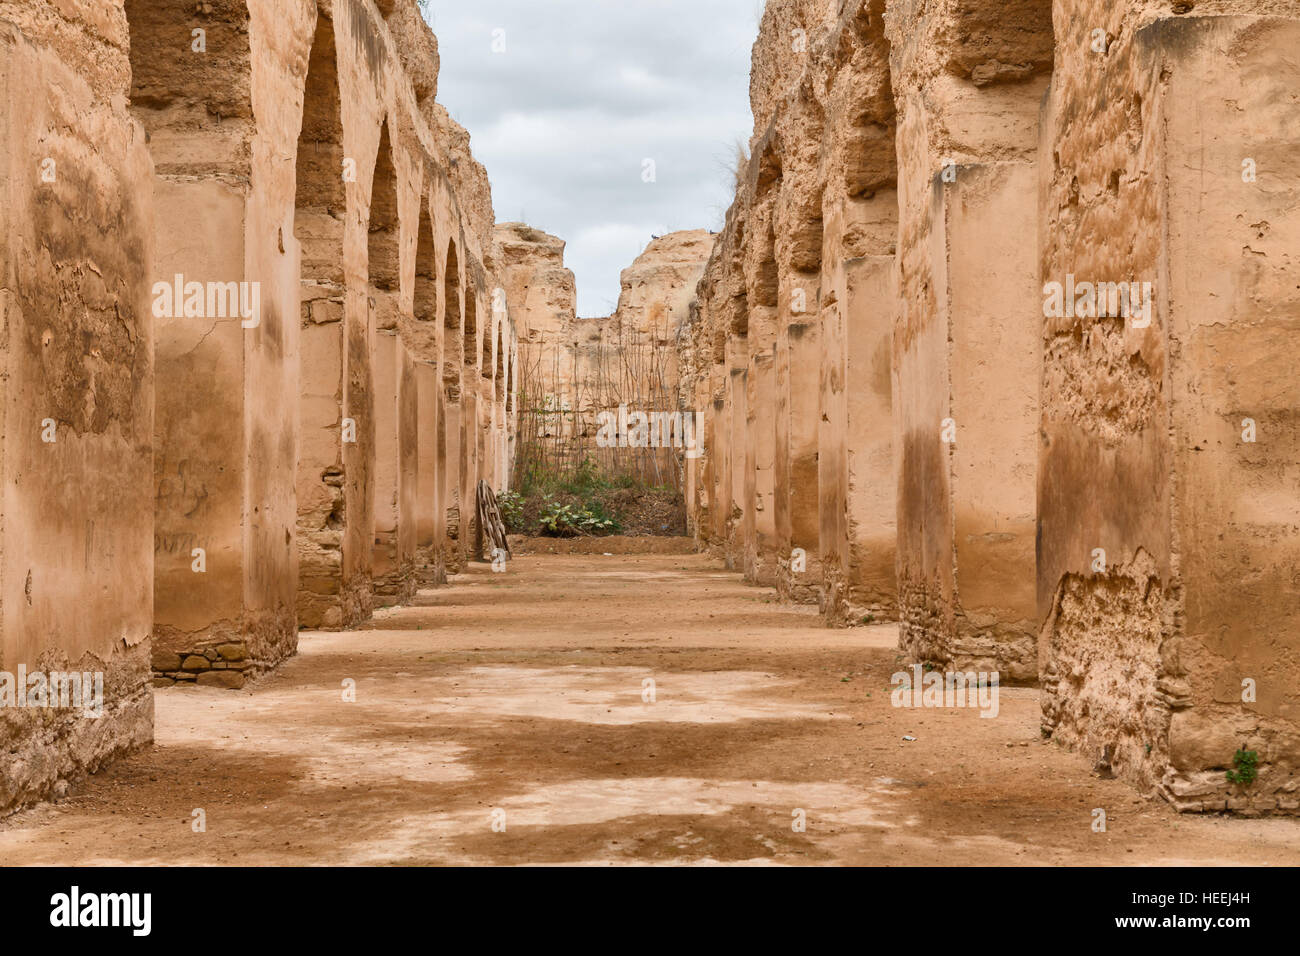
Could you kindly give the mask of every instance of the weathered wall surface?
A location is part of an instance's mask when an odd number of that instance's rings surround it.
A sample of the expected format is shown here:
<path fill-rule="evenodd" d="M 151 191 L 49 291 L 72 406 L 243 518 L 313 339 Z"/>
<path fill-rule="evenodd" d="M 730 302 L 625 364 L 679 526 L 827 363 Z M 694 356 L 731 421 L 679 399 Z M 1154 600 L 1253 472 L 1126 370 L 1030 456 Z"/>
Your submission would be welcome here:
<path fill-rule="evenodd" d="M 310 38 L 311 4 L 219 3 L 197 9 L 186 3 L 131 0 L 124 5 L 131 49 L 133 111 L 148 131 L 156 169 L 156 265 L 151 275 L 157 326 L 158 390 L 154 466 L 156 494 L 154 669 L 184 679 L 236 686 L 295 650 L 293 535 L 295 504 L 292 484 L 283 480 L 295 467 L 297 432 L 295 419 L 280 413 L 297 402 L 297 248 L 292 241 L 297 94 Z M 238 310 L 209 294 L 230 284 L 243 293 Z"/>
<path fill-rule="evenodd" d="M 699 405 L 708 412 L 705 429 L 711 439 L 690 506 L 697 537 L 755 582 L 775 584 L 787 599 L 821 604 L 831 621 L 851 621 L 893 613 L 895 553 L 890 361 L 893 315 L 893 255 L 897 239 L 895 113 L 881 3 L 768 3 L 754 52 L 750 94 L 756 127 L 738 177 L 737 194 L 697 292 L 696 312 L 683 360 Z"/>
<path fill-rule="evenodd" d="M 1296 812 L 1300 788 L 1296 656 L 1296 385 L 1285 369 L 1296 326 L 1294 264 L 1296 172 L 1281 158 L 1290 146 L 1297 3 L 1261 1 L 1184 4 L 966 0 L 775 0 L 767 4 L 750 76 L 755 130 L 732 204 L 697 292 L 682 361 L 684 383 L 707 413 L 709 452 L 689 490 L 698 541 L 796 601 L 815 585 L 827 621 L 844 624 L 898 614 L 904 656 L 945 669 L 999 671 L 1002 682 L 1042 680 L 1045 733 L 1184 809 Z M 1253 784 L 1230 783 L 1239 751 L 1254 751 L 1261 771 Z M 1149 290 L 1150 313 L 1126 315 L 1109 297 L 1123 282 L 1139 311 Z M 819 353 L 816 409 L 801 405 Z M 810 562 L 794 565 L 811 543 L 820 562 Z M 815 458 L 806 425 L 816 414 Z"/>
<path fill-rule="evenodd" d="M 364 618 L 375 604 L 408 601 L 418 584 L 437 584 L 468 555 L 458 509 L 481 476 L 493 480 L 509 471 L 512 327 L 507 296 L 496 294 L 491 198 L 486 173 L 470 154 L 468 136 L 436 102 L 437 43 L 411 0 L 132 0 L 70 5 L 37 0 L 0 2 L 0 254 L 4 368 L 3 533 L 0 537 L 0 671 L 70 668 L 101 675 L 107 715 L 94 721 L 66 709 L 9 707 L 0 676 L 0 812 L 151 738 L 150 663 L 157 681 L 238 687 L 295 651 L 298 627 L 343 626 Z"/>
<path fill-rule="evenodd" d="M 1033 595 L 1035 510 L 1034 461 L 1038 359 L 1033 330 L 1039 314 L 1035 193 L 1038 107 L 1051 66 L 1052 42 L 1050 2 L 1026 0 L 1018 3 L 890 3 L 887 15 L 898 125 L 900 219 L 898 261 L 900 311 L 894 341 L 897 388 L 900 635 L 909 658 L 953 669 L 1001 672 L 1003 679 L 1031 680 L 1036 672 Z"/>
<path fill-rule="evenodd" d="M 160 368 L 182 397 L 159 420 L 159 629 L 155 669 L 175 679 L 237 684 L 293 652 L 297 625 L 335 627 L 357 622 L 375 605 L 408 601 L 418 581 L 436 583 L 464 557 L 458 502 L 478 476 L 476 458 L 442 468 L 458 475 L 446 488 L 434 478 L 448 425 L 471 431 L 493 427 L 493 347 L 509 321 L 477 322 L 489 309 L 490 201 L 485 174 L 468 152 L 468 138 L 436 102 L 436 42 L 411 2 L 371 5 L 359 0 L 285 5 L 230 2 L 195 12 L 182 2 L 127 4 L 137 42 L 134 107 L 151 131 L 164 213 L 160 218 L 161 275 L 258 284 L 263 308 L 258 322 L 176 314 L 164 324 Z M 442 369 L 445 394 L 425 398 L 425 424 L 418 418 L 417 364 Z M 474 417 L 458 415 L 466 383 L 480 400 Z M 418 497 L 421 443 L 430 497 Z M 207 30 L 205 52 L 191 48 L 194 28 Z M 195 547 L 206 551 L 207 569 L 193 570 Z M 195 225 L 209 232 L 204 243 L 192 242 Z M 297 404 L 299 419 L 279 413 Z"/>
<path fill-rule="evenodd" d="M 1300 2 L 1268 0 L 1104 4 L 1080 0 L 770 0 L 754 50 L 750 97 L 756 123 L 723 231 L 658 237 L 626 272 L 614 316 L 579 320 L 561 241 L 518 224 L 495 225 L 487 174 L 436 97 L 438 46 L 410 0 L 119 0 L 90 4 L 0 0 L 0 396 L 0 812 L 54 791 L 60 782 L 151 739 L 150 679 L 238 687 L 294 651 L 298 626 L 343 627 L 442 579 L 472 556 L 474 486 L 509 483 L 522 392 L 553 399 L 552 438 L 583 451 L 595 436 L 575 413 L 611 410 L 611 395 L 703 414 L 704 459 L 648 459 L 658 471 L 680 468 L 698 541 L 790 601 L 818 601 L 831 624 L 897 616 L 906 659 L 1042 683 L 1044 733 L 1184 810 L 1300 811 L 1298 387 L 1291 358 L 1300 314 L 1291 250 L 1300 238 L 1293 146 Z M 19 670 L 100 675 L 105 711 L 9 704 Z M 1247 752 L 1258 758 L 1258 779 L 1233 781 Z"/>
<path fill-rule="evenodd" d="M 125 109 L 130 76 L 125 19 L 114 4 L 67 7 L 0 1 L 0 348 L 3 439 L 0 464 L 0 814 L 53 792 L 62 778 L 96 769 L 107 760 L 153 741 L 153 709 L 148 660 L 153 601 L 151 460 L 155 347 L 148 277 L 154 261 L 152 171 L 143 131 Z M 96 717 L 82 707 L 58 706 L 21 677 L 60 671 L 99 676 L 104 712 Z"/>
<path fill-rule="evenodd" d="M 1044 318 L 1038 593 L 1045 689 L 1044 730 L 1142 787 L 1156 787 L 1181 809 L 1295 813 L 1300 807 L 1298 693 L 1295 489 L 1300 479 L 1295 411 L 1300 397 L 1287 354 L 1297 323 L 1294 270 L 1284 251 L 1295 243 L 1297 172 L 1283 161 L 1296 127 L 1293 51 L 1300 29 L 1296 4 L 1203 3 L 1179 17 L 1148 3 L 1099 9 L 1063 2 L 1055 8 L 1058 39 L 1052 92 L 1044 105 L 1043 279 L 1150 283 L 1150 312 L 1131 316 L 1078 299 L 1072 314 Z M 1227 782 L 1238 750 L 1257 753 L 1259 779 L 1247 786 Z M 1072 122 L 1084 103 L 1093 114 L 1088 124 Z M 1103 44 L 1084 25 L 1106 31 Z"/>
<path fill-rule="evenodd" d="M 520 223 L 498 224 L 496 234 L 505 285 L 519 333 L 518 361 L 524 416 L 518 440 L 528 447 L 516 459 L 520 469 L 566 470 L 591 460 L 610 474 L 632 474 L 652 484 L 682 486 L 686 464 L 681 445 L 638 448 L 600 445 L 600 413 L 618 413 L 622 404 L 628 413 L 693 412 L 693 391 L 682 388 L 678 343 L 690 321 L 692 299 L 713 243 L 707 230 L 684 231 L 653 238 L 642 253 L 622 274 L 618 307 L 609 317 L 581 318 L 575 314 L 576 290 L 572 272 L 563 266 L 564 241 Z M 637 438 L 621 421 L 615 440 Z"/>

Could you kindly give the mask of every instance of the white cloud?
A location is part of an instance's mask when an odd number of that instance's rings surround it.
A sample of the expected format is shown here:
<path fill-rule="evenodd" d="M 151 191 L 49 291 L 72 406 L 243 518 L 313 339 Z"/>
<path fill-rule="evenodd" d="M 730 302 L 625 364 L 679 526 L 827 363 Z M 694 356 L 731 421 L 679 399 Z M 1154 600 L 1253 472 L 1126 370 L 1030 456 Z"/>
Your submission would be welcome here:
<path fill-rule="evenodd" d="M 719 228 L 734 187 L 728 166 L 737 140 L 748 141 L 753 126 L 747 100 L 750 50 L 758 25 L 750 0 L 476 0 L 470 11 L 462 0 L 433 0 L 430 6 L 442 62 L 438 98 L 469 131 L 475 156 L 487 166 L 498 220 L 520 219 L 567 240 L 566 262 L 578 277 L 579 315 L 607 315 L 618 297 L 618 275 L 654 235 L 686 228 Z M 649 157 L 656 162 L 656 183 L 642 182 L 642 162 Z M 504 30 L 505 53 L 492 53 L 493 30 Z"/>

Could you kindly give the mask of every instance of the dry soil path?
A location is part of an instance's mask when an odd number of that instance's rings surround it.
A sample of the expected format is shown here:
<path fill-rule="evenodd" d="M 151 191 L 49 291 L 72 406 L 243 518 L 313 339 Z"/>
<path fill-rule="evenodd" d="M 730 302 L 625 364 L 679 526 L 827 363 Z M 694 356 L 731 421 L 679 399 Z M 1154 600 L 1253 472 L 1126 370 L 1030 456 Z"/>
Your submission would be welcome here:
<path fill-rule="evenodd" d="M 835 630 L 820 627 L 813 609 L 787 606 L 696 555 L 540 555 L 517 558 L 503 575 L 481 567 L 421 596 L 418 606 L 381 612 L 368 627 L 343 633 L 303 633 L 299 656 L 245 691 L 169 688 L 156 692 L 157 745 L 75 785 L 66 798 L 0 821 L 0 857 L 5 863 L 312 864 L 747 863 L 807 864 L 1300 863 L 1300 823 L 1180 816 L 1118 782 L 1094 778 L 1085 759 L 1039 741 L 1036 691 L 1003 688 L 999 717 L 983 720 L 974 709 L 906 710 L 890 706 L 890 675 L 898 669 L 891 625 Z M 1107 810 L 1107 832 L 1093 832 L 1093 808 Z M 195 833 L 195 810 L 202 810 L 207 830 Z M 348 681 L 355 682 L 355 703 L 343 700 Z"/>

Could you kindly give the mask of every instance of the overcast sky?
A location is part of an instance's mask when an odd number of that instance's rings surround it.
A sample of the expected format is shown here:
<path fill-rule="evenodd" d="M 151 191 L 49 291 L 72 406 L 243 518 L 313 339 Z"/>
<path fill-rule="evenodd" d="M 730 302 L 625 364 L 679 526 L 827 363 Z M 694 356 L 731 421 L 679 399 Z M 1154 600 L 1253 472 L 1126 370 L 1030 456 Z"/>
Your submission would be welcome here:
<path fill-rule="evenodd" d="M 470 133 L 473 153 L 489 170 L 497 221 L 521 220 L 566 240 L 566 264 L 576 273 L 579 316 L 597 316 L 612 313 L 618 299 L 620 273 L 645 247 L 652 235 L 683 229 L 720 227 L 734 188 L 731 171 L 737 141 L 747 143 L 753 126 L 748 101 L 749 52 L 757 33 L 762 0 L 436 0 L 430 0 L 428 16 L 438 38 L 441 60 L 438 99 Z M 653 160 L 655 182 L 643 182 L 646 159 Z"/>

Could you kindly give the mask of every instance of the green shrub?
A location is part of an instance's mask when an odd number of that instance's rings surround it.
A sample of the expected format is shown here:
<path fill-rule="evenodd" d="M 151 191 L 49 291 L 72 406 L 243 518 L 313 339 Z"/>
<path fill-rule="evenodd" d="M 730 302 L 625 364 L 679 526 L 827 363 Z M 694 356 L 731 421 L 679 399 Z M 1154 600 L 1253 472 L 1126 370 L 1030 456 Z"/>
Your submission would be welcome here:
<path fill-rule="evenodd" d="M 502 491 L 497 494 L 498 508 L 507 531 L 511 533 L 521 533 L 525 532 L 524 513 L 524 497 L 521 493 L 514 491 Z"/>
<path fill-rule="evenodd" d="M 597 502 L 592 501 L 581 504 L 566 504 L 555 501 L 547 495 L 543 500 L 539 523 L 541 533 L 546 536 L 567 537 L 582 535 L 590 536 L 616 533 L 620 528 L 617 518 L 611 515 Z"/>
<path fill-rule="evenodd" d="M 1233 761 L 1234 769 L 1226 772 L 1227 781 L 1233 784 L 1250 785 L 1258 776 L 1258 753 L 1252 750 L 1250 751 L 1239 749 L 1234 754 Z"/>

